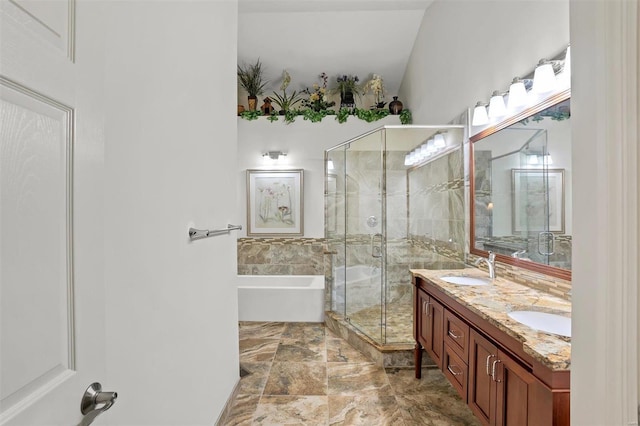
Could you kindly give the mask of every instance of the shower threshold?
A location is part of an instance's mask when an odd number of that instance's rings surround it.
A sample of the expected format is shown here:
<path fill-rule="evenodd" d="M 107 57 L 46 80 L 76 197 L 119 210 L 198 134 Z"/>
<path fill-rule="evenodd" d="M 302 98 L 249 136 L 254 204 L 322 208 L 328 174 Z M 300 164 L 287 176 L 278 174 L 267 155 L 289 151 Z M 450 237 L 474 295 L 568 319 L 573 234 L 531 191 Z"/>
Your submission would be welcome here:
<path fill-rule="evenodd" d="M 355 348 L 377 365 L 384 367 L 405 368 L 412 368 L 414 364 L 414 355 L 413 351 L 415 342 L 409 341 L 398 343 L 394 343 L 382 344 L 372 339 L 348 321 L 344 316 L 332 311 L 325 311 L 325 325 L 336 334 L 347 341 Z M 428 367 L 428 356 L 424 356 L 423 364 Z"/>

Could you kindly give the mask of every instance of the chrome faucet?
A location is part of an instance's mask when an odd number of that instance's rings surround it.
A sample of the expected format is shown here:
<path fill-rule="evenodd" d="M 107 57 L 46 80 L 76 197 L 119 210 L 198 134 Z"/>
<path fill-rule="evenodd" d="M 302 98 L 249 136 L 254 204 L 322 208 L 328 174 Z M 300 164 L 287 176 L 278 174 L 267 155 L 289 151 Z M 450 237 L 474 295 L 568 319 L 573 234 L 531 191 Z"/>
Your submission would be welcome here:
<path fill-rule="evenodd" d="M 527 253 L 527 249 L 521 249 L 523 250 L 518 250 L 512 253 L 511 256 L 513 258 L 522 259 L 522 257 L 521 256 Z"/>
<path fill-rule="evenodd" d="M 487 258 L 481 257 L 476 260 L 474 264 L 477 266 L 484 261 L 487 265 L 490 279 L 494 279 L 495 277 L 495 254 L 491 251 L 488 252 L 488 256 Z"/>

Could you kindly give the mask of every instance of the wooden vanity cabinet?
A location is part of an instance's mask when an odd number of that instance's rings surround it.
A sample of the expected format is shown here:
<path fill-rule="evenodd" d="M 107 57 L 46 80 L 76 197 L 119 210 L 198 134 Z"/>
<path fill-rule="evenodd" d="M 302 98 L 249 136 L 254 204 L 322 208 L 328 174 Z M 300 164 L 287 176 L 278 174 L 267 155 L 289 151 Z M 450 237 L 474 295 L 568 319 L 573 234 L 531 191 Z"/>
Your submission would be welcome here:
<path fill-rule="evenodd" d="M 437 362 L 439 367 L 480 421 L 485 425 L 530 426 L 569 426 L 569 371 L 553 372 L 524 353 L 521 343 L 497 329 L 442 292 L 434 285 L 419 277 L 414 277 L 414 314 L 419 315 L 414 317 L 416 379 L 420 377 L 422 347 Z"/>
<path fill-rule="evenodd" d="M 443 363 L 443 336 L 444 308 L 437 300 L 431 297 L 425 291 L 416 291 L 414 300 L 417 302 L 414 308 L 414 334 L 416 339 L 416 345 L 423 347 L 438 367 L 442 369 Z M 416 377 L 421 377 L 421 350 L 416 349 L 417 354 L 414 358 L 416 359 Z M 418 323 L 416 328 L 415 323 Z"/>

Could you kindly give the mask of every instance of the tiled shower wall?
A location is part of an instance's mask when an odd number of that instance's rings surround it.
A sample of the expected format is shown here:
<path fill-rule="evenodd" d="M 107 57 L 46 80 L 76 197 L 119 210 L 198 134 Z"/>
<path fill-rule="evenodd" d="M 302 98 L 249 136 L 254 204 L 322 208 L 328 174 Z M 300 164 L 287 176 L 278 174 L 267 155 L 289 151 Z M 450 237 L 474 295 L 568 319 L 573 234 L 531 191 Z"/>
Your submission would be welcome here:
<path fill-rule="evenodd" d="M 324 275 L 324 269 L 323 238 L 240 238 L 237 242 L 237 275 Z"/>

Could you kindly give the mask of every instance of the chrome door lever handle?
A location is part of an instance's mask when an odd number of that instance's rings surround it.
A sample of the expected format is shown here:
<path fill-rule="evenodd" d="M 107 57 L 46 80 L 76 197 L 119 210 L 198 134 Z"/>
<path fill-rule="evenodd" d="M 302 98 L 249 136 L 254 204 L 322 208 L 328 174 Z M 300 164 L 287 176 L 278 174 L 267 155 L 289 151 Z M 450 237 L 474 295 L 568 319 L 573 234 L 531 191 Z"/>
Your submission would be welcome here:
<path fill-rule="evenodd" d="M 90 425 L 98 415 L 108 410 L 116 401 L 118 396 L 117 392 L 108 392 L 102 391 L 102 387 L 100 383 L 96 382 L 90 385 L 86 390 L 81 401 L 81 413 L 85 416 L 81 424 L 84 426 Z"/>

